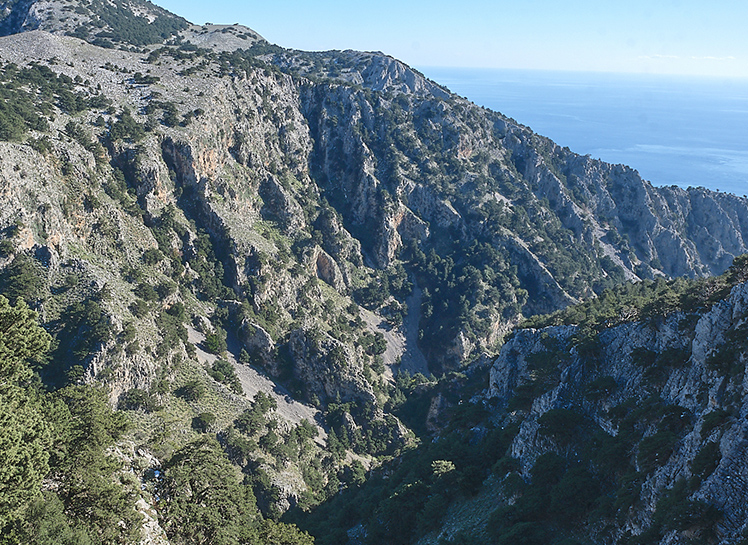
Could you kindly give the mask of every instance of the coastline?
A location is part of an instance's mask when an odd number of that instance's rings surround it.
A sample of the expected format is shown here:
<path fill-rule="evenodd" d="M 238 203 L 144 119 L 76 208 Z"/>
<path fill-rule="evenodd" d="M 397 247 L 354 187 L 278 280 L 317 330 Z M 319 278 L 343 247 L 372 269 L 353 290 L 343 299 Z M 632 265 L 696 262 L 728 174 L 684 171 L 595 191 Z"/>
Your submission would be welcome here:
<path fill-rule="evenodd" d="M 587 154 L 611 163 L 622 163 L 638 170 L 643 177 L 658 186 L 677 185 L 682 187 L 695 186 L 743 195 L 748 193 L 748 86 L 748 80 L 631 74 L 433 67 L 417 67 L 428 77 L 476 103 L 506 115 L 579 154 Z"/>

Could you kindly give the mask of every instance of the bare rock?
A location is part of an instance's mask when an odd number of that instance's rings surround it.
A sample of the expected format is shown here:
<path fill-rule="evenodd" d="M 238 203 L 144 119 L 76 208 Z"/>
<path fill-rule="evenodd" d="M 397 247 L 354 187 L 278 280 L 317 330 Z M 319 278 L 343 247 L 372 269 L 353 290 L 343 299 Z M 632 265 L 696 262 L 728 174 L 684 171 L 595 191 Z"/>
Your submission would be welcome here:
<path fill-rule="evenodd" d="M 297 329 L 291 333 L 289 347 L 294 366 L 294 375 L 306 385 L 310 398 L 313 394 L 321 401 L 340 399 L 342 401 L 357 401 L 376 405 L 376 398 L 372 388 L 364 376 L 363 367 L 357 354 L 348 346 L 324 333 Z"/>
<path fill-rule="evenodd" d="M 239 338 L 245 348 L 254 362 L 258 363 L 269 372 L 272 377 L 279 377 L 282 371 L 277 358 L 277 352 L 275 343 L 269 333 L 259 325 L 249 320 L 245 319 L 241 325 L 239 332 Z"/>

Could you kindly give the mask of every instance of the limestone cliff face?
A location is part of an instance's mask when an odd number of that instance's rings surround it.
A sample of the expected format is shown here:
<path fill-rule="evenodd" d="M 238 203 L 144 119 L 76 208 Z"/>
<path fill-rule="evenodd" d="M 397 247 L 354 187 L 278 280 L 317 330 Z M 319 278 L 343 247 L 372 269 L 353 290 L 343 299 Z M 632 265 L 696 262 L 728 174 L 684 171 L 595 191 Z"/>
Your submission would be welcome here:
<path fill-rule="evenodd" d="M 658 398 L 664 405 L 681 408 L 682 430 L 671 450 L 660 455 L 656 469 L 643 467 L 643 443 L 659 429 L 652 423 L 645 427 L 644 438 L 629 455 L 646 476 L 642 483 L 639 503 L 626 513 L 625 521 L 617 530 L 615 542 L 626 532 L 639 534 L 649 526 L 658 501 L 679 480 L 694 477 L 695 459 L 704 448 L 716 443 L 716 465 L 689 495 L 690 499 L 703 501 L 720 509 L 723 515 L 717 527 L 720 539 L 730 543 L 745 531 L 747 511 L 743 500 L 746 493 L 746 476 L 748 396 L 745 367 L 748 360 L 744 339 L 748 308 L 748 283 L 735 287 L 729 297 L 698 317 L 696 322 L 679 312 L 650 323 L 629 323 L 601 331 L 593 355 L 578 346 L 567 351 L 573 336 L 580 334 L 577 326 L 561 326 L 538 330 L 519 330 L 505 346 L 491 369 L 489 395 L 504 408 L 525 387 L 538 379 L 539 362 L 558 373 L 557 382 L 548 384 L 548 390 L 534 398 L 523 414 L 520 430 L 511 447 L 511 455 L 519 459 L 525 475 L 543 452 L 565 452 L 563 445 L 541 431 L 540 418 L 552 409 L 574 409 L 587 417 L 611 437 L 623 432 L 619 420 L 611 416 L 621 406 L 647 406 L 648 400 Z M 687 534 L 671 533 L 662 543 L 683 543 Z M 589 395 L 604 382 L 608 385 L 604 395 Z M 714 426 L 716 415 L 721 415 L 720 425 Z"/>
<path fill-rule="evenodd" d="M 301 100 L 316 144 L 313 159 L 323 174 L 324 187 L 340 195 L 349 204 L 343 215 L 355 226 L 374 225 L 380 238 L 372 248 L 380 264 L 391 262 L 401 241 L 399 225 L 392 229 L 386 202 L 379 203 L 374 197 L 381 186 L 409 211 L 428 225 L 456 229 L 467 239 L 481 234 L 486 222 L 471 221 L 469 210 L 455 208 L 455 201 L 464 206 L 469 204 L 455 196 L 450 198 L 433 181 L 444 177 L 444 173 L 423 174 L 431 167 L 418 148 L 430 147 L 428 131 L 438 132 L 444 151 L 466 170 L 451 176 L 455 186 L 473 188 L 468 183 L 485 172 L 499 184 L 495 193 L 482 189 L 475 192 L 477 209 L 491 201 L 539 206 L 567 230 L 572 240 L 600 244 L 602 255 L 610 256 L 630 279 L 661 274 L 671 276 L 719 274 L 745 249 L 746 200 L 732 195 L 715 193 L 699 188 L 655 188 L 628 167 L 600 162 L 562 148 L 510 120 L 450 96 L 411 92 L 374 97 L 348 86 L 307 86 Z M 379 153 L 375 142 L 366 142 L 367 131 L 383 139 L 394 136 L 382 123 L 381 107 L 401 112 L 399 132 L 406 133 L 410 149 L 397 140 Z M 531 246 L 534 242 L 514 228 L 510 233 Z M 524 256 L 518 260 L 547 262 L 547 256 Z M 489 165 L 474 164 L 484 153 Z M 428 236 L 422 231 L 408 237 L 422 239 Z M 511 190 L 501 190 L 502 183 L 511 184 Z"/>
<path fill-rule="evenodd" d="M 330 83 L 302 86 L 301 103 L 315 144 L 311 154 L 311 170 L 326 195 L 340 211 L 349 230 L 362 241 L 362 248 L 379 268 L 394 262 L 406 244 L 414 241 L 425 247 L 438 246 L 445 235 L 468 245 L 474 240 L 489 240 L 516 268 L 520 286 L 529 293 L 523 314 L 550 312 L 589 296 L 601 286 L 621 281 L 662 276 L 696 276 L 722 273 L 734 257 L 744 251 L 748 205 L 744 198 L 693 188 L 655 188 L 628 167 L 603 163 L 568 151 L 504 117 L 433 89 L 391 89 L 385 94 L 372 94 L 380 88 L 363 77 L 354 80 L 362 87 Z M 486 350 L 490 345 L 489 338 L 466 331 L 460 332 Z M 357 65 L 344 75 L 349 81 L 359 69 L 371 76 L 378 63 L 371 62 L 362 69 Z M 495 315 L 493 328 L 500 328 L 507 316 Z M 376 81 L 385 80 L 391 69 L 379 66 L 383 73 Z M 428 153 L 436 147 L 441 151 L 438 159 Z M 345 51 L 339 57 L 354 64 Z"/>
<path fill-rule="evenodd" d="M 51 156 L 20 142 L 8 143 L 0 161 L 9 202 L 0 219 L 6 228 L 18 221 L 25 227 L 14 241 L 20 251 L 48 247 L 60 260 L 82 258 L 101 285 L 126 287 L 115 269 L 138 262 L 144 250 L 159 247 L 171 256 L 199 256 L 201 231 L 209 235 L 219 262 L 221 279 L 238 297 L 248 297 L 255 312 L 279 317 L 277 336 L 289 336 L 292 322 L 305 322 L 300 290 L 315 276 L 345 298 L 361 287 L 361 266 L 370 267 L 368 275 L 411 258 L 412 247 L 462 267 L 476 241 L 490 247 L 499 266 L 474 281 L 486 297 L 466 288 L 464 308 L 419 315 L 423 332 L 440 330 L 435 346 L 422 346 L 436 368 L 456 368 L 480 353 L 493 351 L 503 332 L 522 315 L 554 311 L 621 281 L 658 276 L 695 276 L 722 272 L 734 256 L 746 250 L 747 200 L 700 189 L 655 188 L 625 166 L 610 165 L 574 154 L 500 114 L 473 105 L 392 58 L 377 53 L 341 52 L 305 53 L 272 46 L 246 28 L 187 27 L 147 4 L 127 3 L 130 16 L 150 33 L 161 16 L 165 35 L 136 52 L 95 47 L 97 35 L 75 30 L 99 15 L 81 9 L 64 22 L 56 15 L 63 3 L 5 2 L 1 58 L 23 66 L 40 61 L 71 80 L 76 92 L 109 98 L 112 108 L 91 109 L 73 116 L 59 107 L 48 132 L 31 135 L 51 141 Z M 102 188 L 108 187 L 115 168 L 122 172 L 145 221 L 141 224 Z M 137 142 L 107 136 L 125 108 L 147 132 Z M 448 280 L 425 277 L 426 263 L 407 271 L 433 295 L 449 293 Z M 172 211 L 184 230 L 156 241 L 151 229 Z M 68 121 L 78 122 L 103 149 L 88 149 L 65 132 Z M 182 278 L 198 279 L 193 265 L 183 260 Z M 113 321 L 124 323 L 122 308 L 112 308 Z M 174 271 L 164 262 L 153 273 L 171 275 Z M 175 34 L 186 42 L 161 46 Z M 452 314 L 462 316 L 459 324 L 446 326 Z M 210 45 L 214 53 L 194 48 Z"/>
<path fill-rule="evenodd" d="M 0 143 L 0 281 L 30 301 L 60 341 L 58 352 L 68 380 L 98 381 L 108 387 L 114 404 L 134 389 L 162 392 L 197 350 L 182 326 L 188 319 L 207 333 L 227 329 L 231 346 L 302 400 L 343 410 L 339 421 L 327 423 L 349 439 L 375 434 L 383 456 L 409 442 L 407 429 L 385 410 L 399 353 L 412 371 L 437 373 L 491 360 L 505 333 L 525 315 L 557 310 L 626 280 L 721 273 L 748 245 L 748 200 L 702 189 L 655 188 L 627 166 L 605 164 L 560 147 L 505 116 L 473 105 L 394 59 L 378 53 L 342 52 L 305 53 L 272 46 L 244 26 L 194 26 L 141 0 L 88 2 L 0 0 L 0 81 L 3 90 L 23 93 L 40 117 Z M 489 396 L 499 408 L 511 407 L 520 430 L 511 448 L 526 477 L 536 458 L 547 450 L 568 454 L 541 422 L 548 411 L 573 407 L 610 437 L 618 436 L 626 403 L 683 411 L 675 442 L 653 462 L 640 456 L 642 442 L 657 435 L 659 423 L 642 417 L 628 461 L 643 473 L 639 500 L 611 531 L 613 541 L 648 528 L 659 500 L 678 479 L 694 477 L 693 463 L 711 448 L 715 468 L 702 474 L 688 497 L 722 509 L 718 532 L 728 543 L 745 530 L 746 433 L 745 322 L 748 312 L 748 287 L 740 284 L 728 299 L 698 317 L 673 315 L 664 320 L 623 325 L 603 331 L 595 344 L 581 344 L 575 326 L 517 332 L 501 351 L 492 369 Z M 433 399 L 428 426 L 438 431 L 449 400 Z M 118 10 L 138 32 L 128 38 L 103 6 Z M 192 369 L 216 391 L 226 390 L 196 362 Z M 236 415 L 247 400 L 230 393 Z M 673 531 L 662 543 L 681 543 L 684 537 Z M 400 354 L 418 340 L 414 354 Z M 220 425 L 232 425 L 227 410 Z"/>
<path fill-rule="evenodd" d="M 289 348 L 293 363 L 293 374 L 309 387 L 310 393 L 323 402 L 338 399 L 344 402 L 355 401 L 362 403 L 376 403 L 376 399 L 372 390 L 365 377 L 359 354 L 330 336 L 312 331 L 295 330 L 291 335 Z"/>

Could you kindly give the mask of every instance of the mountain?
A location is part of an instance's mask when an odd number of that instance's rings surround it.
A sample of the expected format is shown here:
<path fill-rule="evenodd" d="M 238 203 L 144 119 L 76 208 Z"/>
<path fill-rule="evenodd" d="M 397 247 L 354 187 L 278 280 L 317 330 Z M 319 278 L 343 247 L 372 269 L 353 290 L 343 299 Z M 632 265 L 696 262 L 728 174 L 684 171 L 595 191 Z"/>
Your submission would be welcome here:
<path fill-rule="evenodd" d="M 690 283 L 658 283 L 643 306 L 632 305 L 632 289 L 621 290 L 606 301 L 591 305 L 593 309 L 581 323 L 518 330 L 491 369 L 489 395 L 499 407 L 522 406 L 526 413 L 509 450 L 524 474 L 532 473 L 543 456 L 560 454 L 571 461 L 564 480 L 574 471 L 574 457 L 584 458 L 602 489 L 583 488 L 588 496 L 571 509 L 592 511 L 594 493 L 614 496 L 619 524 L 611 537 L 618 540 L 638 534 L 638 542 L 717 542 L 740 543 L 746 529 L 742 477 L 746 470 L 746 399 L 744 385 L 746 355 L 745 326 L 747 286 L 744 257 L 722 277 Z M 623 309 L 636 309 L 642 314 L 615 321 L 592 314 L 605 306 L 620 316 Z M 594 535 L 602 529 L 591 514 L 587 531 Z"/>
<path fill-rule="evenodd" d="M 110 403 L 124 410 L 136 427 L 119 442 L 122 455 L 147 491 L 163 485 L 146 467 L 181 468 L 185 458 L 227 453 L 226 472 L 241 468 L 266 518 L 290 509 L 305 513 L 335 496 L 339 488 L 362 485 L 367 471 L 413 451 L 421 438 L 450 433 L 471 396 L 500 400 L 489 406 L 504 412 L 511 388 L 501 393 L 495 364 L 488 393 L 484 392 L 493 359 L 503 362 L 520 332 L 502 349 L 505 336 L 526 317 L 561 311 L 631 280 L 642 286 L 678 277 L 696 278 L 722 274 L 747 247 L 748 199 L 698 188 L 654 187 L 633 170 L 575 154 L 501 114 L 474 105 L 393 58 L 374 52 L 332 51 L 315 53 L 283 49 L 242 25 L 194 25 L 143 0 L 0 1 L 0 184 L 0 290 L 14 304 L 21 299 L 34 309 L 52 340 L 47 364 L 38 368 L 42 383 L 53 392 L 85 383 L 103 386 Z M 187 538 L 172 515 L 151 522 L 175 542 Z M 496 445 L 524 454 L 515 442 L 495 431 Z M 521 454 L 522 476 L 527 478 L 537 456 Z M 468 489 L 481 489 L 477 461 Z M 583 417 L 601 423 L 601 413 L 590 410 Z M 139 497 L 150 506 L 158 493 Z M 203 442 L 211 434 L 223 448 Z M 573 342 L 559 341 L 571 355 Z"/>
<path fill-rule="evenodd" d="M 409 419 L 417 419 L 454 395 L 457 382 L 462 399 L 435 439 L 387 464 L 360 487 L 351 487 L 299 520 L 323 543 L 337 543 L 338 529 L 347 530 L 352 542 L 364 534 L 370 543 L 588 544 L 745 543 L 746 402 L 745 389 L 747 347 L 745 339 L 748 263 L 744 255 L 722 276 L 696 280 L 659 280 L 619 286 L 584 304 L 526 322 L 512 334 L 490 367 L 488 387 L 474 384 L 480 374 L 454 376 L 429 384 L 398 384 L 407 389 Z"/>
<path fill-rule="evenodd" d="M 24 31 L 41 30 L 57 34 L 75 36 L 102 47 L 112 47 L 116 45 L 137 46 L 159 43 L 176 35 L 190 26 L 186 20 L 170 13 L 146 0 L 122 1 L 94 0 L 81 2 L 61 0 L 41 1 L 11 0 L 3 3 L 3 17 L 0 23 L 0 34 L 5 35 L 16 34 Z"/>

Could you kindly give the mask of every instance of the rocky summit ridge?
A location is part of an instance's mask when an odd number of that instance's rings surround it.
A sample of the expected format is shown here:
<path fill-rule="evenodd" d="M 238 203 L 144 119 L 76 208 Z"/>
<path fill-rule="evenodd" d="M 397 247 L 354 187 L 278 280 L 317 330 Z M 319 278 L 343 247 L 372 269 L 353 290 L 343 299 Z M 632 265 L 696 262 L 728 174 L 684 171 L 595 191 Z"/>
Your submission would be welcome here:
<path fill-rule="evenodd" d="M 339 471 L 397 457 L 414 443 L 413 428 L 437 435 L 445 430 L 445 415 L 461 404 L 457 390 L 484 376 L 495 357 L 488 398 L 502 411 L 527 370 L 513 354 L 530 333 L 519 332 L 502 350 L 505 335 L 526 317 L 562 310 L 624 283 L 720 275 L 748 249 L 748 199 L 698 188 L 655 187 L 630 168 L 578 155 L 499 113 L 476 106 L 395 59 L 380 53 L 348 51 L 304 52 L 275 46 L 241 25 L 194 25 L 144 0 L 0 0 L 0 289 L 12 300 L 25 299 L 54 337 L 52 364 L 41 371 L 49 387 L 80 383 L 103 384 L 111 402 L 133 413 L 142 429 L 138 440 L 163 457 L 207 429 L 216 432 L 245 472 L 264 475 L 257 499 L 266 512 L 298 506 L 305 511 L 334 495 Z M 259 441 L 237 417 L 253 406 L 244 392 L 262 391 L 273 399 L 288 437 L 303 418 L 313 418 L 328 465 L 310 470 L 278 449 L 278 438 Z M 510 448 L 526 479 L 539 454 L 534 404 Z M 615 382 L 636 385 L 631 371 L 609 354 L 601 359 Z M 563 387 L 582 388 L 569 375 L 542 407 L 561 408 Z M 664 471 L 678 472 L 689 456 L 646 478 L 668 487 Z M 675 391 L 663 395 L 699 419 L 706 408 L 683 404 Z M 575 332 L 567 327 L 547 333 L 564 345 Z M 585 415 L 609 430 L 599 407 L 590 406 Z M 216 419 L 206 429 L 192 420 L 209 413 Z M 635 346 L 661 353 L 649 336 Z M 410 409 L 420 402 L 423 420 L 411 420 Z M 720 389 L 710 377 L 694 388 Z M 196 383 L 209 393 L 192 399 Z M 642 530 L 630 517 L 625 530 Z M 672 383 L 691 380 L 684 370 Z M 717 501 L 700 487 L 696 496 Z"/>

